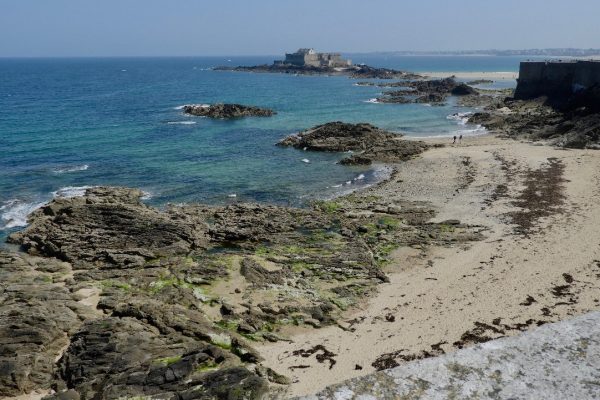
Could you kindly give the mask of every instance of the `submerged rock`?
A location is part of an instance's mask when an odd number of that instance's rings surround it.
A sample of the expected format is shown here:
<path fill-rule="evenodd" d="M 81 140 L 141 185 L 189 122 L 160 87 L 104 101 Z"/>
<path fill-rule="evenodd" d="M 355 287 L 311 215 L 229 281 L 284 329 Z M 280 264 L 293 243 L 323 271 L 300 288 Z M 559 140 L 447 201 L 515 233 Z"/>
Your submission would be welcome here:
<path fill-rule="evenodd" d="M 185 105 L 183 108 L 184 113 L 192 115 L 220 119 L 226 119 L 246 117 L 268 117 L 276 114 L 273 110 L 251 106 L 247 106 L 238 104 L 219 104 L 207 105 L 204 104 L 200 105 Z"/>

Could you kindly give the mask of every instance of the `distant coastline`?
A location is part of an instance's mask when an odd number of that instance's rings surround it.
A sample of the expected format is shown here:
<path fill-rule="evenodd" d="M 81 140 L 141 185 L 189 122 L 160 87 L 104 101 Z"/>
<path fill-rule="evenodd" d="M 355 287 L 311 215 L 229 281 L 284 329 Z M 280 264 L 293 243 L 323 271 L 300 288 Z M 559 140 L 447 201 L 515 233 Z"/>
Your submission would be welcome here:
<path fill-rule="evenodd" d="M 520 56 L 543 57 L 572 57 L 583 58 L 592 57 L 600 57 L 600 49 L 555 48 L 547 49 L 533 49 L 511 50 L 499 50 L 495 49 L 477 50 L 462 50 L 440 51 L 389 51 L 356 53 L 352 52 L 344 53 L 352 55 L 371 55 L 394 56 Z"/>

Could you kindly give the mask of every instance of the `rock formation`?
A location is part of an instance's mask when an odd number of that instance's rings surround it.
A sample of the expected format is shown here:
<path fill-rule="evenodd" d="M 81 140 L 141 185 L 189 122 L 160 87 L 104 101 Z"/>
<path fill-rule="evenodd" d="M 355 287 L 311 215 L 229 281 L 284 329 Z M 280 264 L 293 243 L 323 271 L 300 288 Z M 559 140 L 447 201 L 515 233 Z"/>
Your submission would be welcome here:
<path fill-rule="evenodd" d="M 226 119 L 246 117 L 268 117 L 276 114 L 273 110 L 251 106 L 247 106 L 238 104 L 221 104 L 207 105 L 201 104 L 203 105 L 185 105 L 183 108 L 184 113 L 192 115 L 220 119 Z"/>
<path fill-rule="evenodd" d="M 298 75 L 318 75 L 347 76 L 351 78 L 360 79 L 419 79 L 423 76 L 409 72 L 383 68 L 378 68 L 365 65 L 356 65 L 345 68 L 321 67 L 306 65 L 301 66 L 286 64 L 264 64 L 266 65 L 229 67 L 216 67 L 215 70 L 220 71 L 252 72 L 257 73 L 278 73 Z"/>
<path fill-rule="evenodd" d="M 356 124 L 351 124 L 340 122 L 332 122 L 324 124 L 285 138 L 277 144 L 281 146 L 287 146 L 314 151 L 345 152 L 351 151 L 357 153 L 340 161 L 344 164 L 353 164 L 368 165 L 374 161 L 385 162 L 395 162 L 404 161 L 411 157 L 419 154 L 426 150 L 429 146 L 423 142 L 401 139 L 402 135 L 384 130 L 366 123 Z"/>
<path fill-rule="evenodd" d="M 449 95 L 458 96 L 478 96 L 478 92 L 470 86 L 463 83 L 459 83 L 452 77 L 448 78 L 435 80 L 422 80 L 395 82 L 390 84 L 378 84 L 382 87 L 400 87 L 403 89 L 384 92 L 383 95 L 377 101 L 383 103 L 395 103 L 399 104 L 414 103 L 428 103 L 434 105 L 442 105 Z"/>
<path fill-rule="evenodd" d="M 29 254 L 0 251 L 0 396 L 17 396 L 34 390 L 52 392 L 48 399 L 148 397 L 199 399 L 262 399 L 269 386 L 285 385 L 290 380 L 261 365 L 261 357 L 253 348 L 251 342 L 285 340 L 287 326 L 323 327 L 335 323 L 341 313 L 375 291 L 378 283 L 388 280 L 380 267 L 395 246 L 429 242 L 441 245 L 480 239 L 480 228 L 458 225 L 451 232 L 427 222 L 434 214 L 421 204 L 391 204 L 384 199 L 351 196 L 332 202 L 317 202 L 312 208 L 300 209 L 242 203 L 223 207 L 195 205 L 169 207 L 162 212 L 140 203 L 141 190 L 122 188 L 92 188 L 81 198 L 57 198 L 31 215 L 29 228 L 10 236 L 9 242 L 20 245 Z"/>

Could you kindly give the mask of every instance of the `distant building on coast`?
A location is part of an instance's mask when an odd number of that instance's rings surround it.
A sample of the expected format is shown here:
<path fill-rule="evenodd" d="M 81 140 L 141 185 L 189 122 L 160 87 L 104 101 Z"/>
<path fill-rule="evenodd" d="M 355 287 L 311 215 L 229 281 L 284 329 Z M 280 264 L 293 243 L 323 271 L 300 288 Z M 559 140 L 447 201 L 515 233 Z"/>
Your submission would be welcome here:
<path fill-rule="evenodd" d="M 313 49 L 303 48 L 294 53 L 286 53 L 284 60 L 279 60 L 274 62 L 275 65 L 290 65 L 304 67 L 308 66 L 313 67 L 320 67 L 341 68 L 353 66 L 351 60 L 342 58 L 340 53 L 318 53 Z"/>

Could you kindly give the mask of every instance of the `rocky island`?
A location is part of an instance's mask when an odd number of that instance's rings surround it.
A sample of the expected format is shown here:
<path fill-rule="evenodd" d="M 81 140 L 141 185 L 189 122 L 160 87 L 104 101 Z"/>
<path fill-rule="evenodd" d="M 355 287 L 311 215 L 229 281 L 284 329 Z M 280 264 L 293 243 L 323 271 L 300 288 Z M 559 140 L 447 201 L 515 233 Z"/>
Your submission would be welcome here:
<path fill-rule="evenodd" d="M 276 114 L 273 110 L 251 106 L 236 104 L 224 104 L 216 104 L 210 105 L 206 104 L 192 105 L 187 105 L 183 106 L 183 112 L 190 115 L 220 119 L 228 119 L 246 117 L 268 117 Z"/>
<path fill-rule="evenodd" d="M 414 73 L 385 68 L 378 68 L 365 65 L 353 65 L 351 61 L 343 59 L 339 53 L 318 53 L 313 49 L 299 49 L 297 52 L 286 54 L 285 59 L 276 61 L 272 64 L 268 64 L 253 66 L 245 66 L 229 67 L 223 66 L 215 67 L 214 70 L 219 71 L 229 71 L 263 73 L 278 73 L 300 75 L 322 75 L 345 76 L 357 79 L 418 79 L 423 77 Z"/>

